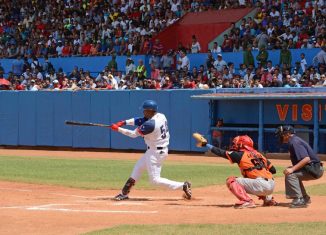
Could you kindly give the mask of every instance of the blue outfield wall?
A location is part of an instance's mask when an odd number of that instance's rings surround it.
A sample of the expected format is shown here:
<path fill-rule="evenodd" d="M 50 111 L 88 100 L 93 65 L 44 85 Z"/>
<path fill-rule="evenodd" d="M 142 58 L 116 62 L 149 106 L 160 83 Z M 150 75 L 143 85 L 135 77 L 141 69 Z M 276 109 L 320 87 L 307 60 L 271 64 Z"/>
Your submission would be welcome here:
<path fill-rule="evenodd" d="M 141 91 L 134 90 L 130 91 L 81 91 L 77 92 L 61 91 L 46 92 L 44 91 L 34 92 L 0 91 L 0 103 L 0 145 L 23 146 L 50 146 L 63 147 L 129 149 L 141 150 L 145 149 L 144 141 L 140 138 L 133 139 L 114 132 L 109 129 L 98 127 L 87 127 L 69 126 L 64 124 L 65 120 L 73 120 L 102 123 L 110 123 L 133 117 L 142 116 L 141 103 L 147 99 L 153 99 L 158 102 L 159 110 L 167 116 L 169 122 L 170 140 L 170 149 L 180 151 L 204 151 L 195 147 L 191 134 L 197 131 L 208 135 L 210 126 L 208 101 L 194 100 L 190 96 L 214 92 L 214 90 L 183 90 L 157 91 L 147 90 Z"/>
<path fill-rule="evenodd" d="M 302 61 L 300 57 L 301 53 L 304 53 L 308 66 L 313 65 L 313 59 L 317 54 L 320 50 L 319 48 L 315 48 L 311 49 L 292 49 L 290 50 L 292 55 L 292 67 L 295 67 L 295 62 L 300 61 Z M 236 69 L 239 69 L 239 65 L 243 63 L 243 52 L 234 52 L 230 53 L 221 53 L 223 56 L 223 60 L 227 62 L 233 62 L 235 66 Z M 207 53 L 200 53 L 198 54 L 189 54 L 187 55 L 190 61 L 190 65 L 191 69 L 195 66 L 198 67 L 202 65 L 206 66 Z M 280 50 L 268 50 L 268 54 L 269 54 L 268 60 L 271 60 L 273 63 L 273 65 L 279 64 L 280 58 Z M 255 61 L 255 66 L 257 66 L 257 62 L 256 57 L 258 55 L 258 51 L 252 51 Z M 213 55 L 215 59 L 217 58 L 217 54 L 214 53 Z"/>
<path fill-rule="evenodd" d="M 99 72 L 104 70 L 105 66 L 107 66 L 113 57 L 109 56 L 96 56 L 94 57 L 75 57 L 53 58 L 49 58 L 49 60 L 53 65 L 56 70 L 62 67 L 63 72 L 70 73 L 74 68 L 76 66 L 84 69 L 84 71 L 88 70 L 95 77 Z M 149 56 L 139 55 L 137 56 L 130 56 L 133 60 L 136 67 L 141 58 L 146 66 L 147 71 L 150 71 L 149 60 Z M 117 56 L 116 59 L 118 71 L 123 71 L 125 74 L 125 69 L 126 61 L 128 57 L 126 56 Z M 12 69 L 12 65 L 13 59 L 0 59 L 1 66 L 4 68 L 6 75 Z M 39 61 L 42 65 L 44 62 L 44 58 L 38 58 Z M 30 58 L 28 62 L 32 62 Z"/>
<path fill-rule="evenodd" d="M 70 73 L 73 69 L 76 66 L 85 70 L 89 70 L 94 77 L 98 72 L 103 70 L 108 63 L 112 58 L 111 56 L 102 56 L 100 57 L 76 57 L 54 58 L 49 59 L 57 71 L 60 68 L 62 68 L 64 72 Z M 294 67 L 296 61 L 300 61 L 300 53 L 305 53 L 308 66 L 312 65 L 313 59 L 320 50 L 318 47 L 313 49 L 291 49 L 292 55 L 292 67 Z M 243 52 L 233 52 L 231 53 L 223 53 L 223 59 L 227 62 L 232 62 L 235 64 L 235 68 L 238 69 L 240 64 L 243 63 Z M 190 61 L 191 69 L 195 66 L 198 67 L 202 65 L 206 66 L 207 53 L 200 53 L 198 54 L 189 54 L 187 55 Z M 139 59 L 143 60 L 146 66 L 148 72 L 150 71 L 149 60 L 150 56 L 141 55 L 137 56 L 131 56 L 134 62 L 137 67 Z M 269 58 L 273 63 L 274 65 L 279 63 L 280 55 L 280 50 L 268 50 Z M 0 59 L 1 66 L 2 66 L 7 74 L 11 70 L 12 64 L 13 59 Z M 116 60 L 118 65 L 118 70 L 125 72 L 126 56 L 117 56 Z M 257 55 L 259 51 L 253 51 L 254 59 Z M 39 60 L 42 64 L 45 60 L 41 58 Z M 214 58 L 216 58 L 218 54 L 214 54 Z M 255 58 L 255 60 L 257 66 L 257 62 Z"/>

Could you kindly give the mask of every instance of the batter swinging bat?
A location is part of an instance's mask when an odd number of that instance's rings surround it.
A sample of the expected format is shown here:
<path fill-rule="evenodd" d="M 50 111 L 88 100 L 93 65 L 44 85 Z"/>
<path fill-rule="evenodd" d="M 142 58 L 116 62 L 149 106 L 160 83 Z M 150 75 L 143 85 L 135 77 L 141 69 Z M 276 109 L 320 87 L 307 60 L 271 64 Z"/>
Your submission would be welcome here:
<path fill-rule="evenodd" d="M 65 121 L 65 124 L 68 125 L 86 126 L 91 126 L 106 127 L 111 127 L 111 125 L 104 124 L 94 123 L 81 122 L 77 121 Z"/>

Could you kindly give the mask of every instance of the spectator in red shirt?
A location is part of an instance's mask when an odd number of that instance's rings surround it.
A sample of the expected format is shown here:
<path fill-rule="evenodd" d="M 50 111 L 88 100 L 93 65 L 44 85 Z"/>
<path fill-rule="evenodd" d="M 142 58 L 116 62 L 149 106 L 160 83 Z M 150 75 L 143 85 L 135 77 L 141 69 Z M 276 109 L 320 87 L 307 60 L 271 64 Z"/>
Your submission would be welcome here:
<path fill-rule="evenodd" d="M 81 55 L 84 56 L 88 56 L 90 54 L 91 44 L 88 44 L 90 43 L 86 40 L 82 46 L 81 49 Z"/>
<path fill-rule="evenodd" d="M 224 36 L 224 40 L 221 47 L 223 52 L 232 52 L 233 50 L 233 45 L 232 41 L 228 36 L 226 33 Z"/>
<path fill-rule="evenodd" d="M 267 81 L 270 82 L 272 81 L 273 77 L 271 73 L 269 72 L 267 68 L 265 70 L 264 68 L 264 73 L 263 73 L 261 78 L 261 82 L 265 84 Z"/>
<path fill-rule="evenodd" d="M 197 86 L 196 85 L 192 80 L 191 82 L 187 76 L 184 80 L 184 83 L 183 88 L 186 89 L 193 89 Z"/>
<path fill-rule="evenodd" d="M 173 83 L 171 82 L 169 76 L 168 78 L 167 76 L 163 79 L 161 88 L 162 90 L 167 89 L 171 89 L 173 87 Z"/>
<path fill-rule="evenodd" d="M 160 70 L 158 68 L 157 69 L 153 63 L 151 65 L 151 79 L 154 80 L 158 80 L 158 78 L 160 74 Z"/>
<path fill-rule="evenodd" d="M 161 56 L 162 58 L 164 48 L 163 45 L 158 38 L 156 38 L 154 43 L 152 47 L 152 53 L 154 56 L 155 64 L 158 65 L 160 64 Z"/>
<path fill-rule="evenodd" d="M 62 57 L 67 57 L 71 56 L 72 52 L 72 47 L 70 42 L 66 41 L 65 40 L 65 44 L 62 50 Z"/>

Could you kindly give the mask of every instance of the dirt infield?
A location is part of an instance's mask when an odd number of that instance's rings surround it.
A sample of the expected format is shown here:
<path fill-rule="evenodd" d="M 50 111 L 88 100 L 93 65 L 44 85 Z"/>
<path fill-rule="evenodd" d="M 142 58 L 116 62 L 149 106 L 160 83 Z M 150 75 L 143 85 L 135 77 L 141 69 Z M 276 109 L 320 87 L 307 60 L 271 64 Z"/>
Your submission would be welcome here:
<path fill-rule="evenodd" d="M 213 186 L 193 189 L 194 199 L 190 201 L 183 200 L 181 191 L 155 190 L 134 190 L 130 201 L 118 202 L 110 200 L 118 191 L 106 190 L 85 190 L 54 186 L 6 182 L 0 182 L 1 199 L 0 204 L 0 234 L 77 234 L 122 224 L 154 224 L 209 223 L 215 224 L 238 223 L 261 223 L 326 221 L 326 197 L 318 196 L 313 196 L 311 205 L 306 209 L 289 209 L 284 195 L 276 195 L 277 201 L 282 202 L 280 206 L 269 208 L 260 207 L 253 209 L 236 210 L 232 208 L 235 198 L 230 194 L 225 186 Z M 31 156 L 50 157 L 93 158 L 120 159 L 138 159 L 141 154 L 89 152 L 45 151 L 19 150 L 2 150 L 0 155 L 13 156 Z M 224 159 L 205 157 L 201 155 L 196 156 L 176 155 L 172 154 L 167 161 L 214 163 L 227 163 Z M 284 190 L 283 177 L 277 180 L 276 191 Z M 307 182 L 306 185 L 326 183 L 326 176 L 317 181 Z M 275 165 L 287 165 L 290 161 L 274 160 Z M 261 201 L 255 200 L 259 205 Z"/>

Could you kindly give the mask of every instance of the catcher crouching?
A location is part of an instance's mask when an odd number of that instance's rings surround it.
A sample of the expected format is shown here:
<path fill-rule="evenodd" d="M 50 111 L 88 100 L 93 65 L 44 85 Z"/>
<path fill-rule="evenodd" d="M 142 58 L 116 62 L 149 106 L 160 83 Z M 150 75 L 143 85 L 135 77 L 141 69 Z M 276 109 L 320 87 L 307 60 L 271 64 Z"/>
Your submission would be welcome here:
<path fill-rule="evenodd" d="M 248 194 L 256 195 L 258 198 L 263 200 L 263 206 L 273 206 L 278 205 L 272 196 L 275 184 L 272 174 L 276 173 L 275 167 L 260 153 L 256 149 L 255 151 L 253 141 L 248 135 L 239 136 L 235 137 L 232 142 L 232 146 L 230 151 L 224 150 L 207 143 L 207 141 L 200 133 L 194 133 L 193 136 L 197 141 L 197 147 L 207 147 L 214 154 L 229 160 L 231 164 L 237 163 L 243 176 L 244 177 L 239 177 L 231 176 L 226 179 L 226 184 L 232 194 L 236 196 L 239 200 L 239 201 L 235 203 L 234 208 L 238 209 L 247 208 L 252 208 L 256 207 L 255 203 L 251 197 Z"/>

